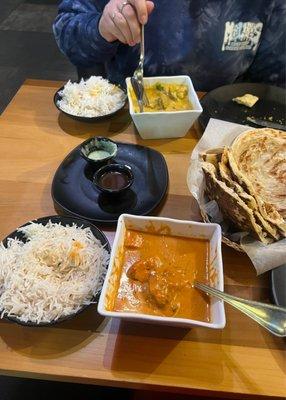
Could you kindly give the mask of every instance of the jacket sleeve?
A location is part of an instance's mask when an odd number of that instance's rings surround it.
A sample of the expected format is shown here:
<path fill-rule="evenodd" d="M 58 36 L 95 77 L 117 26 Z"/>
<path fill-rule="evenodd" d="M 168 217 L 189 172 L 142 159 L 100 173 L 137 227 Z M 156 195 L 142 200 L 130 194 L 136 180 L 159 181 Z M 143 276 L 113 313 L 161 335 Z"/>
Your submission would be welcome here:
<path fill-rule="evenodd" d="M 262 36 L 259 47 L 253 62 L 245 75 L 246 80 L 254 82 L 262 82 L 284 87 L 286 84 L 286 38 L 285 34 L 286 30 L 286 4 L 285 0 L 277 0 L 270 16 L 268 23 L 262 32 Z"/>
<path fill-rule="evenodd" d="M 85 0 L 62 0 L 59 5 L 58 15 L 53 25 L 54 34 L 58 45 L 61 51 L 77 66 L 89 67 L 96 63 L 104 63 L 114 56 L 117 50 L 118 45 L 117 41 L 110 43 L 105 40 L 100 34 L 98 28 L 99 21 L 103 8 L 107 1 Z"/>

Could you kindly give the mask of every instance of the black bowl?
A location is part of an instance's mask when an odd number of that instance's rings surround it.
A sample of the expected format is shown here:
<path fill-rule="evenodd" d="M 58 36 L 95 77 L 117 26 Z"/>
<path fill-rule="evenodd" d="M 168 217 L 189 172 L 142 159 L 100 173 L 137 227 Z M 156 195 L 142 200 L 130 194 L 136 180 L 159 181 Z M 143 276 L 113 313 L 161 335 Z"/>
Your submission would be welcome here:
<path fill-rule="evenodd" d="M 209 92 L 201 98 L 200 102 L 203 108 L 203 112 L 198 119 L 202 128 L 205 129 L 210 118 L 214 118 L 236 123 L 248 125 L 257 128 L 257 126 L 246 119 L 248 117 L 263 119 L 272 115 L 273 121 L 278 123 L 280 121 L 285 125 L 285 89 L 282 88 L 261 83 L 254 83 L 244 82 L 219 87 Z M 241 96 L 247 93 L 249 93 L 259 97 L 259 101 L 251 108 L 240 105 L 231 100 L 235 97 Z"/>
<path fill-rule="evenodd" d="M 59 106 L 58 103 L 62 98 L 61 94 L 60 93 L 64 88 L 64 84 L 62 87 L 58 89 L 54 96 L 54 103 L 57 109 L 66 115 L 73 119 L 83 122 L 93 123 L 107 119 L 113 116 L 118 113 L 118 112 L 124 108 L 127 100 L 126 90 L 124 90 L 121 86 L 117 85 L 125 94 L 126 98 L 124 102 L 121 107 L 120 107 L 111 113 L 100 116 L 92 117 L 87 117 L 74 115 L 62 110 Z"/>
<path fill-rule="evenodd" d="M 110 164 L 104 166 L 97 170 L 95 174 L 94 173 L 93 181 L 94 185 L 101 191 L 104 193 L 112 195 L 117 195 L 121 194 L 131 186 L 134 180 L 134 176 L 131 167 L 127 165 L 123 164 Z M 120 173 L 126 177 L 126 183 L 122 186 L 119 188 L 109 188 L 103 185 L 100 181 L 104 174 L 106 174 L 109 172 L 115 172 Z"/>
<path fill-rule="evenodd" d="M 282 307 L 286 307 L 286 264 L 284 264 L 280 266 L 271 270 L 271 283 L 272 297 L 276 305 Z"/>
<path fill-rule="evenodd" d="M 107 238 L 96 226 L 87 221 L 83 219 L 72 217 L 55 215 L 51 216 L 44 217 L 28 222 L 21 226 L 22 227 L 26 226 L 32 222 L 36 222 L 45 225 L 50 221 L 53 223 L 60 223 L 64 226 L 75 224 L 80 227 L 86 228 L 90 228 L 95 238 L 98 239 L 105 248 L 110 254 L 111 248 Z M 65 316 L 59 318 L 50 322 L 36 323 L 31 321 L 25 322 L 16 317 L 8 316 L 4 314 L 3 318 L 10 321 L 15 322 L 19 324 L 24 326 L 35 327 L 41 327 L 50 326 L 64 321 L 69 320 L 79 314 L 92 304 L 84 305 L 75 313 Z M 18 239 L 25 242 L 25 238 L 23 234 L 19 232 L 15 231 L 10 234 L 2 241 L 5 247 L 7 247 L 7 243 L 9 238 Z M 93 302 L 97 302 L 99 298 L 100 292 L 99 292 L 90 300 Z M 0 316 L 2 311 L 0 309 Z"/>
<path fill-rule="evenodd" d="M 115 142 L 108 138 L 104 137 L 92 137 L 91 139 L 87 140 L 81 145 L 80 149 L 80 153 L 83 158 L 92 165 L 98 167 L 102 166 L 117 155 L 117 145 Z M 96 160 L 94 160 L 88 157 L 89 154 L 96 149 L 103 150 L 107 151 L 110 154 L 107 157 Z"/>

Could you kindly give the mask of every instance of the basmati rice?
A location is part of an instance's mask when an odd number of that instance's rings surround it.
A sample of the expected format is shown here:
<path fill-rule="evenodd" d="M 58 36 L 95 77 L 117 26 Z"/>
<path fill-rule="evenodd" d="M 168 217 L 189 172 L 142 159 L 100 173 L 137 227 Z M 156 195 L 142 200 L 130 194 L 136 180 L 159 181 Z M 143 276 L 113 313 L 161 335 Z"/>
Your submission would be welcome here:
<path fill-rule="evenodd" d="M 62 99 L 58 101 L 57 105 L 65 112 L 72 115 L 86 117 L 96 117 L 106 115 L 116 111 L 124 105 L 126 98 L 126 94 L 119 88 L 101 77 L 92 76 L 88 80 L 84 81 L 83 79 L 78 83 L 73 83 L 70 81 L 66 84 L 63 90 L 59 93 L 62 97 Z"/>
<path fill-rule="evenodd" d="M 47 323 L 75 313 L 84 305 L 90 304 L 93 298 L 101 289 L 104 279 L 109 259 L 109 253 L 94 236 L 89 228 L 83 228 L 75 225 L 65 226 L 49 221 L 46 226 L 34 222 L 17 230 L 24 234 L 27 242 L 23 242 L 17 239 L 8 239 L 7 249 L 0 243 L 0 302 L 1 318 L 5 315 L 13 316 L 24 322 Z"/>

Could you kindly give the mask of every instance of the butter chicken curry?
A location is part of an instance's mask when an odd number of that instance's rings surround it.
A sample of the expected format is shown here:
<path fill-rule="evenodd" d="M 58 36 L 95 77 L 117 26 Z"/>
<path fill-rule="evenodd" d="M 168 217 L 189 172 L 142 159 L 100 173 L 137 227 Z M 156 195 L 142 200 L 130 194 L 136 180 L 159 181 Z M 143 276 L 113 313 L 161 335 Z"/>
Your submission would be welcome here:
<path fill-rule="evenodd" d="M 131 230 L 127 230 L 125 235 L 124 248 L 120 258 L 121 275 L 110 308 L 115 311 L 133 312 L 161 316 L 193 319 L 208 322 L 210 321 L 209 303 L 208 296 L 195 289 L 192 285 L 194 280 L 209 283 L 209 240 L 180 237 Z"/>

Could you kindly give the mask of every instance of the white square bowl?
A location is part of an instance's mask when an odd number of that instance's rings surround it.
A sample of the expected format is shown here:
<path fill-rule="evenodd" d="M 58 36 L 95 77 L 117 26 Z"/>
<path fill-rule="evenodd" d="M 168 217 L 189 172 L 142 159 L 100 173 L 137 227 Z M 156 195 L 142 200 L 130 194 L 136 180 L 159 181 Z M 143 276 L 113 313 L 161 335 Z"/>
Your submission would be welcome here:
<path fill-rule="evenodd" d="M 131 85 L 130 78 L 126 78 L 126 83 L 129 105 L 130 114 L 137 129 L 140 135 L 144 139 L 152 139 L 177 138 L 185 136 L 191 127 L 202 112 L 202 108 L 189 76 L 182 75 L 180 76 L 154 77 L 144 78 L 144 85 L 149 86 L 158 82 L 163 83 L 185 84 L 188 88 L 189 99 L 193 107 L 193 110 L 187 110 L 167 112 L 163 111 L 157 112 L 151 112 L 135 113 L 132 100 L 130 94 L 130 90 Z"/>
<path fill-rule="evenodd" d="M 190 221 L 184 221 L 166 218 L 156 217 L 135 216 L 126 214 L 122 214 L 119 218 L 108 270 L 101 293 L 98 305 L 98 312 L 102 315 L 108 317 L 116 317 L 129 320 L 174 326 L 187 327 L 197 326 L 218 329 L 222 329 L 225 325 L 225 317 L 224 304 L 222 300 L 211 297 L 210 310 L 211 322 L 204 322 L 185 318 L 165 317 L 150 315 L 139 313 L 109 311 L 107 304 L 109 297 L 109 292 L 115 290 L 121 275 L 121 267 L 118 255 L 122 254 L 126 229 L 135 229 L 141 231 L 148 231 L 151 225 L 156 231 L 163 228 L 168 230 L 168 234 L 176 236 L 210 239 L 210 253 L 211 267 L 216 278 L 216 282 L 213 283 L 213 287 L 223 291 L 224 286 L 223 279 L 223 269 L 221 251 L 221 229 L 218 224 L 210 223 L 202 223 Z"/>

